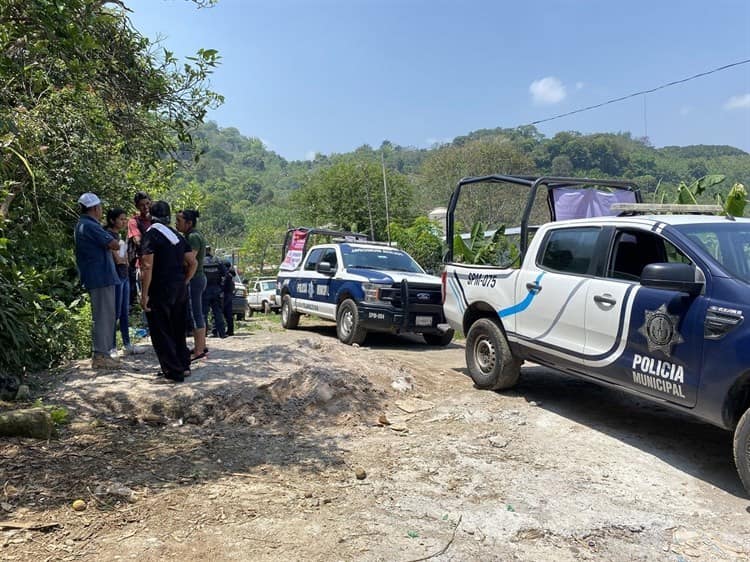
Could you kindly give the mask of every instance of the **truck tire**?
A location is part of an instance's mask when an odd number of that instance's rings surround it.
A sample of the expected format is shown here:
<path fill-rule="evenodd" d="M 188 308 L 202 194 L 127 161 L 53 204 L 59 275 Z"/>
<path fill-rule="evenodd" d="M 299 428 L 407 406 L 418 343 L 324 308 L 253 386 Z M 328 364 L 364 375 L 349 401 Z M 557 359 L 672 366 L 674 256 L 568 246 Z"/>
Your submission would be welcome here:
<path fill-rule="evenodd" d="M 254 309 L 252 307 L 248 307 L 248 311 L 247 313 L 248 317 L 252 317 L 254 312 Z"/>
<path fill-rule="evenodd" d="M 740 419 L 734 433 L 733 446 L 735 463 L 739 476 L 746 491 L 750 494 L 750 408 L 748 408 Z"/>
<path fill-rule="evenodd" d="M 263 301 L 262 304 L 262 310 L 264 314 L 269 314 L 271 311 L 271 306 L 269 302 L 267 301 Z"/>
<path fill-rule="evenodd" d="M 300 315 L 292 309 L 291 298 L 288 294 L 283 295 L 281 313 L 281 324 L 286 329 L 296 329 L 299 323 Z"/>
<path fill-rule="evenodd" d="M 339 306 L 337 312 L 337 334 L 341 342 L 348 344 L 360 344 L 364 341 L 367 332 L 360 324 L 358 314 L 358 309 L 356 303 L 350 299 L 345 299 Z"/>
<path fill-rule="evenodd" d="M 428 334 L 426 333 L 422 334 L 423 338 L 428 345 L 435 346 L 439 346 L 443 347 L 448 345 L 452 340 L 454 336 L 454 329 L 450 329 L 447 331 L 442 333 L 436 334 Z"/>
<path fill-rule="evenodd" d="M 520 375 L 520 362 L 513 357 L 506 338 L 497 322 L 489 318 L 480 318 L 470 328 L 467 335 L 465 349 L 467 366 L 471 377 L 477 387 L 481 389 L 496 390 L 508 389 L 516 384 Z"/>

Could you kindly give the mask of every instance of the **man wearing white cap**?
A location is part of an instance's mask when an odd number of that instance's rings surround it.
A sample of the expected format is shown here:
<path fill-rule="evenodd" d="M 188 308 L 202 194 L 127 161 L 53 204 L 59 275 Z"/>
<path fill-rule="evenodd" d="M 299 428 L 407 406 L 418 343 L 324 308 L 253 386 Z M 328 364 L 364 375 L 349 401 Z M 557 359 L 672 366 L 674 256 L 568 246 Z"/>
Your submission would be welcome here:
<path fill-rule="evenodd" d="M 110 369 L 120 367 L 120 361 L 109 356 L 116 319 L 115 304 L 115 288 L 118 278 L 110 250 L 119 249 L 119 243 L 101 226 L 102 210 L 101 201 L 96 194 L 87 191 L 78 200 L 80 211 L 80 217 L 74 232 L 76 260 L 79 275 L 83 286 L 90 294 L 93 320 L 92 335 L 93 348 L 92 369 Z"/>

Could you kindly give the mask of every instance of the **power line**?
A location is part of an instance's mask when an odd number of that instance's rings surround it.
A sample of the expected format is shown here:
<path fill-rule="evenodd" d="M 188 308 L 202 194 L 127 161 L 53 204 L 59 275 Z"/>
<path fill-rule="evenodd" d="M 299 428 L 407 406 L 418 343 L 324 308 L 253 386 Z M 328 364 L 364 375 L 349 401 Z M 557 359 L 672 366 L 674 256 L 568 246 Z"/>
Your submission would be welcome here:
<path fill-rule="evenodd" d="M 750 59 L 746 59 L 729 64 L 682 79 L 670 82 L 650 89 L 644 90 L 613 99 L 597 104 L 574 110 L 547 118 L 534 121 L 527 125 L 535 125 L 595 109 L 631 98 L 650 93 L 699 78 L 737 66 L 750 63 Z"/>

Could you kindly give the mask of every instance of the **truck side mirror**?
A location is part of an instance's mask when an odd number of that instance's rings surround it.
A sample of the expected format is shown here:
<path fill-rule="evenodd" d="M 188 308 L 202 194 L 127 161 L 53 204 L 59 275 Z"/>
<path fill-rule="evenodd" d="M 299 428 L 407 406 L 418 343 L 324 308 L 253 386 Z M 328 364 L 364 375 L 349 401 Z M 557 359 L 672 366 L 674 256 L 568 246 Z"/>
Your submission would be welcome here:
<path fill-rule="evenodd" d="M 323 274 L 327 274 L 329 275 L 333 273 L 333 271 L 332 267 L 330 263 L 325 261 L 322 261 L 318 263 L 316 267 L 316 271 Z"/>
<path fill-rule="evenodd" d="M 702 277 L 694 265 L 682 263 L 653 263 L 645 266 L 640 277 L 640 282 L 642 286 L 683 292 L 693 296 L 700 294 L 703 289 L 704 283 L 699 279 Z"/>

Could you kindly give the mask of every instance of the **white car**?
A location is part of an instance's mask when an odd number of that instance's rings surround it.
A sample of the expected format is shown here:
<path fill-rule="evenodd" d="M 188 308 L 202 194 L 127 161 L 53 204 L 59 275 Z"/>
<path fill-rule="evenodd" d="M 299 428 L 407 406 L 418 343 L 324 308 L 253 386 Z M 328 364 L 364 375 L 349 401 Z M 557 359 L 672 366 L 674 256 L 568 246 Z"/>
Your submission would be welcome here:
<path fill-rule="evenodd" d="M 248 291 L 247 300 L 249 308 L 249 314 L 252 315 L 254 311 L 261 311 L 267 314 L 275 310 L 277 313 L 281 306 L 275 302 L 276 284 L 276 278 L 256 278 L 253 282 Z"/>

